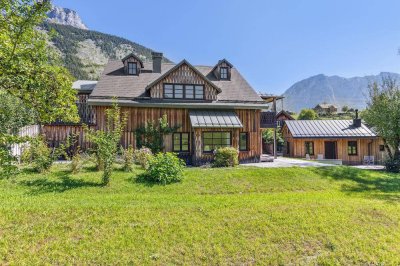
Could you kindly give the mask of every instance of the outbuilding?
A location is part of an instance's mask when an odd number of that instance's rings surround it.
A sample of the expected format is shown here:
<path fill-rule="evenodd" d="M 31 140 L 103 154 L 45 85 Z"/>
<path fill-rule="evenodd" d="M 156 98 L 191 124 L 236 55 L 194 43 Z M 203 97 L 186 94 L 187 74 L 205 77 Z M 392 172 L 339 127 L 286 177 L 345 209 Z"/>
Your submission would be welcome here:
<path fill-rule="evenodd" d="M 382 162 L 385 156 L 383 141 L 374 130 L 370 128 L 359 119 L 352 120 L 287 120 L 282 128 L 282 132 L 284 140 L 284 156 L 329 161 L 327 160 L 341 164 L 348 164 L 352 165 L 363 164 L 374 164 Z"/>

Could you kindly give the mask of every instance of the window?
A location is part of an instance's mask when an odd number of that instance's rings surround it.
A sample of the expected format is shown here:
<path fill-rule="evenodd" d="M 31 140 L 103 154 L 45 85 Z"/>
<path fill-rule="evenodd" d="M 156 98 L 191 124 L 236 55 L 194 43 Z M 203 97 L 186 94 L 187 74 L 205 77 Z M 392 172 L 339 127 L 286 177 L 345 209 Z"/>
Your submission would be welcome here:
<path fill-rule="evenodd" d="M 310 155 L 314 155 L 314 142 L 305 142 L 305 153 Z"/>
<path fill-rule="evenodd" d="M 131 75 L 137 75 L 137 63 L 133 62 L 128 62 L 128 74 Z"/>
<path fill-rule="evenodd" d="M 174 84 L 164 84 L 164 98 L 169 99 L 204 99 L 204 86 L 202 85 L 196 85 Z"/>
<path fill-rule="evenodd" d="M 247 151 L 248 149 L 248 133 L 246 132 L 241 132 L 239 135 L 239 150 L 242 151 Z"/>
<path fill-rule="evenodd" d="M 220 79 L 224 79 L 224 80 L 228 79 L 228 68 L 226 67 L 220 67 Z"/>
<path fill-rule="evenodd" d="M 357 141 L 348 141 L 348 155 L 356 155 L 358 154 L 357 147 Z"/>
<path fill-rule="evenodd" d="M 221 147 L 227 147 L 231 146 L 231 133 L 229 132 L 204 132 L 203 135 L 203 151 L 206 152 L 211 152 Z"/>
<path fill-rule="evenodd" d="M 174 133 L 173 136 L 173 151 L 176 152 L 188 152 L 189 150 L 189 133 Z"/>
<path fill-rule="evenodd" d="M 383 145 L 379 145 L 379 151 L 382 151 L 380 152 L 385 151 L 385 146 Z"/>
<path fill-rule="evenodd" d="M 194 99 L 194 85 L 185 85 L 185 98 L 188 99 Z"/>
<path fill-rule="evenodd" d="M 195 88 L 195 99 L 204 99 L 204 86 L 202 86 L 196 85 Z"/>

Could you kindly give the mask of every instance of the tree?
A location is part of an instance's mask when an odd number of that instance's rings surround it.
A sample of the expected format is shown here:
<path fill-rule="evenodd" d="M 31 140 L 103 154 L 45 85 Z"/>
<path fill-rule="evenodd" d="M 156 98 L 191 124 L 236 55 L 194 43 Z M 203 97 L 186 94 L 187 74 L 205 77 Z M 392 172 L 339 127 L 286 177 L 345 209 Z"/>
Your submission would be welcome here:
<path fill-rule="evenodd" d="M 12 0 L 1 0 L 0 6 L 0 90 L 20 100 L 23 105 L 31 111 L 37 123 L 45 123 L 52 122 L 58 119 L 65 121 L 78 122 L 77 108 L 75 103 L 76 97 L 76 93 L 72 86 L 72 77 L 65 68 L 60 66 L 59 58 L 54 49 L 50 48 L 47 34 L 43 31 L 39 29 L 39 25 L 43 22 L 46 16 L 46 12 L 50 10 L 51 6 L 50 1 L 42 0 L 22 0 L 18 1 Z"/>
<path fill-rule="evenodd" d="M 109 182 L 111 176 L 119 145 L 123 130 L 125 128 L 127 120 L 127 114 L 121 114 L 121 111 L 116 102 L 114 102 L 113 107 L 106 110 L 106 126 L 105 130 L 96 130 L 85 128 L 85 131 L 87 135 L 89 140 L 94 144 L 94 148 L 98 161 L 98 163 L 102 165 L 103 171 L 102 181 L 103 185 L 107 185 Z"/>
<path fill-rule="evenodd" d="M 314 120 L 318 118 L 318 116 L 316 112 L 312 109 L 302 109 L 298 117 L 298 120 Z"/>
<path fill-rule="evenodd" d="M 376 130 L 380 137 L 383 137 L 385 148 L 388 153 L 389 158 L 394 161 L 400 162 L 400 154 L 399 150 L 400 144 L 400 88 L 396 81 L 390 78 L 384 78 L 380 84 L 374 82 L 369 89 L 369 99 L 367 103 L 367 107 L 365 111 L 363 111 L 362 116 L 365 121 Z"/>
<path fill-rule="evenodd" d="M 273 144 L 274 137 L 274 133 L 273 129 L 269 128 L 268 129 L 264 129 L 262 132 L 262 138 L 264 139 L 265 143 L 269 144 Z M 279 131 L 277 131 L 277 145 L 282 145 L 284 144 L 284 140 L 281 132 Z"/>
<path fill-rule="evenodd" d="M 346 113 L 349 112 L 349 107 L 345 105 L 342 107 L 342 112 Z"/>

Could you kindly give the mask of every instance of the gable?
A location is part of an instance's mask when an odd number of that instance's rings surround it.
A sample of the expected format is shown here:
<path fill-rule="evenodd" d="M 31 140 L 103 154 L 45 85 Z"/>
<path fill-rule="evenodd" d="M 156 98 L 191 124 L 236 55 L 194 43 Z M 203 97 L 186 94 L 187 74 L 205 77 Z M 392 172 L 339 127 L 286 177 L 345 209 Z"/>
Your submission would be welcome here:
<path fill-rule="evenodd" d="M 216 100 L 219 92 L 217 87 L 209 81 L 197 70 L 189 64 L 184 62 L 179 64 L 153 83 L 149 85 L 147 89 L 150 91 L 150 96 L 153 98 L 163 98 L 163 84 L 167 83 L 178 84 L 187 84 L 202 85 L 204 86 L 205 100 Z"/>

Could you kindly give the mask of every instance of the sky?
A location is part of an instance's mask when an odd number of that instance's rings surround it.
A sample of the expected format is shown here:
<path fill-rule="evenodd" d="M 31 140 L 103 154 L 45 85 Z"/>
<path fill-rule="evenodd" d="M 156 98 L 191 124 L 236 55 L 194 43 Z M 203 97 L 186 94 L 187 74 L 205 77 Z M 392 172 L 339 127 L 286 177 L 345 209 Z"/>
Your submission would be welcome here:
<path fill-rule="evenodd" d="M 398 50 L 400 46 L 400 1 L 393 0 L 248 0 L 111 0 L 53 0 L 54 4 L 75 10 L 90 29 L 123 37 L 162 53 L 176 63 L 184 59 L 195 65 L 215 65 L 219 59 L 225 58 L 235 66 L 246 78 L 256 91 L 275 94 L 281 94 L 296 82 L 317 74 L 336 75 L 345 77 L 362 76 L 388 72 L 400 73 L 400 58 Z"/>

